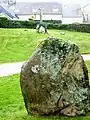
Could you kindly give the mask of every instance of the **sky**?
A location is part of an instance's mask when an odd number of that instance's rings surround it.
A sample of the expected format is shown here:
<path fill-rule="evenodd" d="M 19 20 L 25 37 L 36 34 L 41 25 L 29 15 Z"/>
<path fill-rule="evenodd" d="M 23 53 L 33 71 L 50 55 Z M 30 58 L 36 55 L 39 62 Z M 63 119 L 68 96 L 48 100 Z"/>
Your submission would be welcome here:
<path fill-rule="evenodd" d="M 90 3 L 90 0 L 15 0 L 18 2 L 58 2 L 62 1 L 64 3 L 70 3 L 83 4 Z"/>

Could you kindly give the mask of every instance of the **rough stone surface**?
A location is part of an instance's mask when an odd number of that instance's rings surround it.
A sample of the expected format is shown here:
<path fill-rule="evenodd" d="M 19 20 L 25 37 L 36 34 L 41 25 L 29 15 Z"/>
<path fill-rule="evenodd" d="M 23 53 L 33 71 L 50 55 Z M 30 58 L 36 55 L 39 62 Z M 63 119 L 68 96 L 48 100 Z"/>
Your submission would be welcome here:
<path fill-rule="evenodd" d="M 32 55 L 28 61 L 23 65 L 21 70 L 20 81 L 22 93 L 23 95 L 26 108 L 29 114 L 52 115 L 54 114 L 57 115 L 75 116 L 80 115 L 86 115 L 90 113 L 90 91 L 88 73 L 86 66 L 82 57 L 79 52 L 79 50 L 78 46 L 73 43 L 56 39 L 57 38 L 49 38 L 44 41 L 40 43 L 40 44 L 36 50 Z"/>

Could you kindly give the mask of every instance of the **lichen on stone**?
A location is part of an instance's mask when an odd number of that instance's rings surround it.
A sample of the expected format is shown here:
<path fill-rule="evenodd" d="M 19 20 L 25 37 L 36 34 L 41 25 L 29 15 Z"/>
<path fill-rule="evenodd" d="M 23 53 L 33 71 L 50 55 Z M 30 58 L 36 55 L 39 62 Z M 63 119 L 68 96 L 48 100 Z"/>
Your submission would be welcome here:
<path fill-rule="evenodd" d="M 89 84 L 88 71 L 84 61 L 79 51 L 79 49 L 77 45 L 73 43 L 55 38 L 54 37 L 50 37 L 40 43 L 35 51 L 29 59 L 22 67 L 20 78 L 21 88 L 25 103 L 26 108 L 28 113 L 30 114 L 51 115 L 55 114 L 56 115 L 74 116 L 81 115 L 87 115 L 87 113 L 90 113 L 90 88 Z"/>
<path fill-rule="evenodd" d="M 38 73 L 39 71 L 39 65 L 35 65 L 34 67 L 33 65 L 31 69 L 33 73 Z"/>

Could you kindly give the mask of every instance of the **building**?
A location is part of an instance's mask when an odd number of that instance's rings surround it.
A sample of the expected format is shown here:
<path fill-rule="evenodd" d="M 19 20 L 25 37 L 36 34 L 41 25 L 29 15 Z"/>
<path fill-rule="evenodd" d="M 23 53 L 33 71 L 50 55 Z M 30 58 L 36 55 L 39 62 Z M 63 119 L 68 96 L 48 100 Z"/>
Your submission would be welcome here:
<path fill-rule="evenodd" d="M 78 9 L 76 8 L 80 8 L 80 4 L 66 4 L 55 2 L 17 2 L 17 3 L 11 6 L 9 6 L 9 9 L 10 11 L 14 12 L 15 16 L 18 16 L 19 20 L 30 20 L 28 19 L 40 20 L 40 11 L 42 15 L 42 19 L 45 20 L 61 20 L 63 24 L 69 24 L 74 23 L 76 22 L 81 23 L 83 22 L 83 18 L 81 12 L 76 10 Z M 8 8 L 6 8 L 7 9 L 8 11 Z M 15 17 L 14 19 L 16 19 Z"/>
<path fill-rule="evenodd" d="M 42 10 L 43 18 L 41 19 L 46 20 L 61 20 L 63 24 L 69 24 L 77 22 L 77 23 L 81 23 L 83 22 L 83 18 L 81 12 L 76 10 L 78 9 L 76 8 L 80 8 L 80 4 L 68 4 L 64 5 L 66 4 L 63 5 L 62 3 L 52 2 L 42 2 L 34 3 L 36 2 L 32 3 L 33 2 L 29 3 L 31 2 L 27 3 L 17 3 L 15 8 L 15 12 L 19 17 L 19 19 L 24 20 L 28 20 L 29 18 L 31 19 L 40 20 L 40 14 L 39 16 L 40 12 L 39 9 L 41 9 Z"/>
<path fill-rule="evenodd" d="M 32 19 L 39 20 L 40 20 L 40 9 L 43 15 L 42 16 L 43 21 L 44 20 L 52 20 L 50 19 L 55 20 L 60 20 L 62 17 L 62 8 L 61 4 L 59 4 L 56 2 L 48 2 L 47 4 L 47 2 L 29 3 L 31 2 L 27 3 L 21 2 L 23 3 L 17 3 L 15 7 L 15 12 L 14 10 L 15 14 L 17 14 L 19 18 L 19 19 L 24 20 Z"/>

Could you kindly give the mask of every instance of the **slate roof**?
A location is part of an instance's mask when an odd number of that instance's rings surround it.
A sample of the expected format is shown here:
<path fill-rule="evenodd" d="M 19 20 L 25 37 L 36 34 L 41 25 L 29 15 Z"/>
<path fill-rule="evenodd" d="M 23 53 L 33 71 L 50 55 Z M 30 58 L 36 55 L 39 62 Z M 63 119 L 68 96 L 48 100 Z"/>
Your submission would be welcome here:
<path fill-rule="evenodd" d="M 6 7 L 2 7 L 0 4 L 0 13 L 2 13 L 12 19 L 14 18 L 18 18 L 16 17 L 18 16 L 8 10 L 6 9 L 4 8 Z"/>
<path fill-rule="evenodd" d="M 52 14 L 50 15 L 58 14 L 62 14 L 62 8 L 61 4 L 59 4 L 56 2 L 39 2 L 35 3 L 37 2 L 31 3 L 33 2 L 29 3 L 31 2 L 26 3 L 28 2 L 24 3 L 25 2 L 20 3 L 18 2 L 15 7 L 16 11 L 19 11 L 14 13 L 19 14 L 33 14 L 34 13 L 39 14 L 39 10 L 37 9 L 41 8 L 43 10 L 43 14 Z"/>

